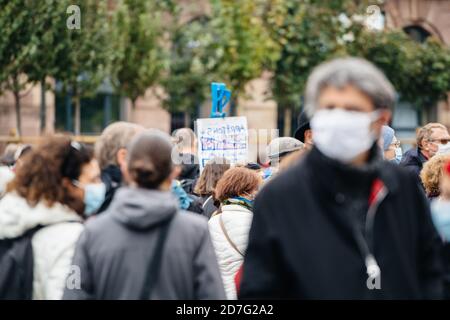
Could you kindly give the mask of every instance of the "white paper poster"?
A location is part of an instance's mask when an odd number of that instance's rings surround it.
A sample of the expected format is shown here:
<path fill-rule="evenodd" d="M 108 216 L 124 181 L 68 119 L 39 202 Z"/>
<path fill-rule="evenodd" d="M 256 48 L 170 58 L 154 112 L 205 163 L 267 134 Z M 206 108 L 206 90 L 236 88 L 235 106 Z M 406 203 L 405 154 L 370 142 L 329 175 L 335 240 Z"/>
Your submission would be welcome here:
<path fill-rule="evenodd" d="M 212 118 L 198 119 L 196 122 L 196 127 L 198 142 L 198 153 L 200 168 L 201 171 L 205 164 L 211 159 L 215 157 L 223 157 L 232 163 L 241 162 L 246 162 L 248 154 L 248 134 L 247 121 L 246 117 L 226 117 L 222 118 Z"/>

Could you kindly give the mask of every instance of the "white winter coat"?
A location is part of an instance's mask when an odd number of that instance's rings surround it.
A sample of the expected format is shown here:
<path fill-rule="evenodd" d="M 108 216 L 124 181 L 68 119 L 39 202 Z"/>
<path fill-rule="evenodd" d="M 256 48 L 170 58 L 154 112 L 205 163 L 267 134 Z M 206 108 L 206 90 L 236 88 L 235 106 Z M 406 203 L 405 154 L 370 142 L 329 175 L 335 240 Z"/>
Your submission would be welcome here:
<path fill-rule="evenodd" d="M 9 182 L 14 178 L 14 174 L 8 167 L 4 166 L 0 166 L 0 200 L 6 191 L 6 187 Z"/>
<path fill-rule="evenodd" d="M 209 228 L 219 265 L 226 293 L 228 299 L 233 300 L 237 299 L 236 289 L 234 279 L 237 272 L 243 263 L 243 259 L 242 255 L 238 253 L 228 241 L 224 234 L 220 225 L 220 216 L 222 216 L 225 228 L 232 241 L 243 255 L 245 253 L 248 243 L 248 237 L 253 215 L 251 211 L 240 205 L 231 204 L 222 206 L 221 214 L 213 216 L 209 221 Z"/>
<path fill-rule="evenodd" d="M 46 226 L 35 233 L 32 239 L 32 243 L 34 263 L 33 299 L 57 300 L 62 298 L 63 292 L 66 282 L 66 278 L 69 273 L 76 243 L 80 234 L 83 230 L 82 219 L 71 209 L 58 203 L 54 204 L 52 207 L 48 207 L 43 203 L 38 203 L 35 207 L 31 207 L 25 199 L 14 193 L 7 193 L 0 202 L 0 239 L 13 238 L 20 236 L 28 230 L 38 225 Z"/>

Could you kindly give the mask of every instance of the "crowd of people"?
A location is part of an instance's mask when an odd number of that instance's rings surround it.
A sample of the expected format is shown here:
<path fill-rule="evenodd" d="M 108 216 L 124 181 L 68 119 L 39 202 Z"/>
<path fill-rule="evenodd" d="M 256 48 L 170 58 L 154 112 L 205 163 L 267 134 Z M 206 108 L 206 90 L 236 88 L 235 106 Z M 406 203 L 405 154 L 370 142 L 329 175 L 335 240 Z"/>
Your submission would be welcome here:
<path fill-rule="evenodd" d="M 0 299 L 305 299 L 450 299 L 450 136 L 446 127 L 438 123 L 430 123 L 419 129 L 415 147 L 403 153 L 401 141 L 389 125 L 395 101 L 395 90 L 382 72 L 369 62 L 358 58 L 340 58 L 318 65 L 309 77 L 305 92 L 305 103 L 294 137 L 274 138 L 266 148 L 268 162 L 231 163 L 227 158 L 213 158 L 200 170 L 195 133 L 189 128 L 177 129 L 171 136 L 161 131 L 126 122 L 113 123 L 106 128 L 93 146 L 77 142 L 69 136 L 56 134 L 35 145 L 9 145 L 5 150 L 0 168 Z"/>

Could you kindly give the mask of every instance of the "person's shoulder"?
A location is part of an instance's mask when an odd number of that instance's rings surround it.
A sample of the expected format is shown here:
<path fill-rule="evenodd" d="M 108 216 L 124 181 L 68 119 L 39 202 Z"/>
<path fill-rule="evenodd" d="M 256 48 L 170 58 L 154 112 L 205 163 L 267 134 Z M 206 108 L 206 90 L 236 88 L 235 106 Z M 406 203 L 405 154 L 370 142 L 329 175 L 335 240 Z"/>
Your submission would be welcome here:
<path fill-rule="evenodd" d="M 69 243 L 75 243 L 84 229 L 83 223 L 76 221 L 68 221 L 66 222 L 57 223 L 50 225 L 46 226 L 40 229 L 33 237 L 33 242 L 53 242 L 55 247 L 68 244 Z"/>
<path fill-rule="evenodd" d="M 413 166 L 417 165 L 420 162 L 419 157 L 418 151 L 416 148 L 412 148 L 407 151 L 404 154 L 402 158 L 401 165 L 406 166 Z"/>
<path fill-rule="evenodd" d="M 105 230 L 109 228 L 112 223 L 114 223 L 114 220 L 110 211 L 111 210 L 107 210 L 105 211 L 100 214 L 89 217 L 85 223 L 85 232 L 96 234 L 102 233 L 102 230 Z"/>
<path fill-rule="evenodd" d="M 192 247 L 197 247 L 201 245 L 205 236 L 208 232 L 208 222 L 206 218 L 200 215 L 186 211 L 181 210 L 176 213 L 171 222 L 171 227 L 170 225 L 171 232 L 176 242 L 183 246 Z"/>
<path fill-rule="evenodd" d="M 203 216 L 198 214 L 183 210 L 180 210 L 180 211 L 176 213 L 173 219 L 173 223 L 178 227 L 178 226 L 182 228 L 183 229 L 197 231 L 207 229 L 207 225 L 208 220 Z"/>
<path fill-rule="evenodd" d="M 308 186 L 308 176 L 311 171 L 309 161 L 306 156 L 295 164 L 279 173 L 264 184 L 263 188 L 261 189 L 260 194 L 275 193 L 284 194 L 288 191 L 292 191 L 294 188 L 298 190 L 299 188 L 301 189 L 303 185 Z"/>

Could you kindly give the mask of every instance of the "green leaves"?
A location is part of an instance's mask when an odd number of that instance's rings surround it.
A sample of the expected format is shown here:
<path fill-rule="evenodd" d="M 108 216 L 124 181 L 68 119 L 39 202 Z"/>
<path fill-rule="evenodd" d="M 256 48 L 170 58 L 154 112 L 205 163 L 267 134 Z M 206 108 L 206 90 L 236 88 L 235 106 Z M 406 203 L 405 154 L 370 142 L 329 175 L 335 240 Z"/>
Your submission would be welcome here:
<path fill-rule="evenodd" d="M 120 3 L 115 13 L 113 21 L 113 47 L 114 49 L 112 67 L 113 83 L 118 91 L 132 100 L 133 104 L 137 98 L 145 93 L 146 89 L 158 83 L 161 79 L 161 73 L 166 67 L 167 51 L 162 36 L 164 32 L 162 21 L 162 17 L 163 11 L 150 1 L 142 0 L 137 1 L 125 0 Z M 161 4 L 170 5 L 167 3 L 163 2 Z"/>
<path fill-rule="evenodd" d="M 422 107 L 431 105 L 444 98 L 450 90 L 450 50 L 433 38 L 423 44 L 413 42 L 403 31 L 389 30 L 370 32 L 363 25 L 367 7 L 381 1 L 365 0 L 361 1 L 339 0 L 326 1 L 304 0 L 211 0 L 212 10 L 210 17 L 200 17 L 187 23 L 181 21 L 182 8 L 178 0 L 149 1 L 145 0 L 80 0 L 76 3 L 81 7 L 81 30 L 68 30 L 66 26 L 67 7 L 72 4 L 70 0 L 0 0 L 0 90 L 21 90 L 27 82 L 37 82 L 48 76 L 59 80 L 65 90 L 78 97 L 94 94 L 102 81 L 109 77 L 117 91 L 134 101 L 153 85 L 161 85 L 165 88 L 164 105 L 170 111 L 192 112 L 208 97 L 210 81 L 225 82 L 233 91 L 233 98 L 242 93 L 247 82 L 261 75 L 264 70 L 272 71 L 272 93 L 280 108 L 299 108 L 307 78 L 313 68 L 322 62 L 333 57 L 351 55 L 364 57 L 379 66 L 393 83 L 402 98 Z M 114 10 L 107 9 L 108 2 L 113 4 Z"/>
<path fill-rule="evenodd" d="M 422 107 L 429 106 L 444 98 L 450 89 L 449 69 L 450 49 L 431 38 L 426 44 L 416 43 L 402 31 L 394 30 L 386 30 L 379 32 L 368 31 L 363 25 L 364 21 L 359 18 L 365 16 L 367 7 L 371 4 L 378 4 L 378 1 L 361 1 L 357 2 L 345 0 L 323 2 L 319 1 L 267 0 L 265 15 L 266 26 L 272 38 L 278 43 L 281 54 L 273 70 L 273 95 L 280 108 L 299 108 L 302 95 L 308 76 L 314 67 L 326 60 L 339 56 L 361 56 L 371 61 L 383 70 L 403 99 Z"/>
<path fill-rule="evenodd" d="M 210 20 L 205 17 L 201 17 L 183 25 L 175 25 L 171 31 L 171 37 L 170 62 L 168 72 L 162 80 L 162 84 L 167 94 L 164 100 L 164 106 L 169 110 L 173 112 L 184 112 L 193 113 L 200 104 L 205 100 L 211 78 L 211 70 L 213 65 L 215 65 L 215 53 L 208 51 L 213 40 L 212 35 L 208 31 Z M 174 21 L 179 21 L 177 16 Z"/>
<path fill-rule="evenodd" d="M 213 17 L 211 23 L 211 31 L 215 40 L 211 45 L 216 52 L 220 54 L 212 70 L 217 80 L 226 82 L 232 89 L 235 93 L 242 93 L 246 82 L 261 75 L 262 71 L 267 68 L 271 68 L 278 55 L 277 45 L 269 35 L 268 31 L 264 26 L 261 14 L 263 9 L 264 1 L 226 0 L 215 0 L 213 3 Z"/>

